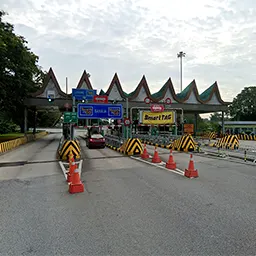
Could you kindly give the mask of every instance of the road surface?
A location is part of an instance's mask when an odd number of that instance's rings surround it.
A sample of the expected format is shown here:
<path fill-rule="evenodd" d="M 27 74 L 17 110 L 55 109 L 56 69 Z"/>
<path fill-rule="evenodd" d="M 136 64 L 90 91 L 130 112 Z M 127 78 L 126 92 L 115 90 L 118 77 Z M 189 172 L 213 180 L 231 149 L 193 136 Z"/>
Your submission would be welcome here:
<path fill-rule="evenodd" d="M 0 255 L 138 255 L 255 255 L 256 241 L 255 243 L 256 231 L 255 167 L 242 165 L 195 156 L 195 165 L 199 172 L 199 179 L 188 179 L 176 174 L 122 155 L 109 149 L 90 150 L 85 147 L 85 142 L 81 140 L 83 159 L 82 179 L 86 189 L 85 193 L 70 195 L 62 171 L 54 160 L 60 134 L 53 134 L 4 155 L 0 157 L 1 162 L 24 161 L 40 161 L 44 163 L 28 164 L 18 166 L 0 167 L 0 207 L 1 211 L 0 226 L 1 230 L 0 245 Z M 173 153 L 179 168 L 183 169 L 188 166 L 189 154 Z M 164 149 L 159 149 L 160 155 L 165 161 L 168 157 L 168 151 Z M 149 152 L 153 154 L 153 147 L 148 147 Z M 47 159 L 52 162 L 45 163 Z"/>

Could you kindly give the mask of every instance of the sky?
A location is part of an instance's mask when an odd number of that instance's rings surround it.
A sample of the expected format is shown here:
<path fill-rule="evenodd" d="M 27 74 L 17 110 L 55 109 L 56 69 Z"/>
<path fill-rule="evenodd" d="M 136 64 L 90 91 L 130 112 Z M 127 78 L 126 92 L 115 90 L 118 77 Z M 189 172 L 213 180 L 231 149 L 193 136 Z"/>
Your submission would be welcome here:
<path fill-rule="evenodd" d="M 90 78 L 93 88 L 106 90 L 116 71 L 125 92 L 130 92 L 134 90 L 140 81 L 145 74 L 151 93 L 159 90 L 170 76 L 177 94 L 180 92 L 180 61 L 177 57 L 178 52 L 182 51 L 187 54 L 183 60 L 183 89 L 195 78 L 200 94 L 217 80 L 223 101 L 231 101 L 246 86 L 255 85 L 256 75 L 256 0 L 181 0 L 177 1 L 165 0 L 54 0 L 1 0 L 1 9 L 8 13 L 4 20 L 14 24 L 16 33 L 25 37 L 31 50 L 39 56 L 39 64 L 47 71 L 52 67 L 61 87 L 65 92 L 65 81 L 68 76 L 69 92 L 77 86 L 79 80 L 84 70 L 90 73 Z"/>

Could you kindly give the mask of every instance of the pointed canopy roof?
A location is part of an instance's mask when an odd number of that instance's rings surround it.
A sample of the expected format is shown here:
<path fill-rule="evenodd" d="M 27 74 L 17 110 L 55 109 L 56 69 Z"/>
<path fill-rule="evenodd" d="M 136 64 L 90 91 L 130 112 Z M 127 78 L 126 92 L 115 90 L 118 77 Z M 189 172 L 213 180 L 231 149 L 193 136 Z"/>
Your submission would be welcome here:
<path fill-rule="evenodd" d="M 66 98 L 64 97 L 68 97 L 67 96 L 61 89 L 54 73 L 51 67 L 48 72 L 45 80 L 43 85 L 41 89 L 31 95 L 32 97 L 36 97 L 44 93 L 47 88 L 47 87 L 49 83 L 51 79 L 56 89 L 60 96 Z"/>
<path fill-rule="evenodd" d="M 108 88 L 105 93 L 102 89 L 99 93 L 99 95 L 110 95 L 112 89 L 116 85 L 117 90 L 120 95 L 120 97 L 124 99 L 128 98 L 130 101 L 134 101 L 143 88 L 145 90 L 146 96 L 150 98 L 153 102 L 157 102 L 164 99 L 169 90 L 174 100 L 180 103 L 184 103 L 189 100 L 192 94 L 194 94 L 194 98 L 198 103 L 205 104 L 211 101 L 214 95 L 215 95 L 218 102 L 223 105 L 228 105 L 229 103 L 222 100 L 219 90 L 218 85 L 216 81 L 209 87 L 203 92 L 199 95 L 197 87 L 195 80 L 192 81 L 183 91 L 179 93 L 175 93 L 174 87 L 170 77 L 167 81 L 160 89 L 158 92 L 151 94 L 145 75 L 143 75 L 138 85 L 135 90 L 129 93 L 124 92 L 121 85 L 118 75 L 115 73 Z M 43 94 L 47 88 L 51 79 L 54 85 L 60 97 L 66 98 L 72 96 L 69 94 L 67 94 L 62 91 L 51 67 L 48 72 L 44 83 L 41 89 L 35 93 L 30 96 L 37 97 Z M 87 73 L 85 69 L 78 83 L 77 88 L 78 89 L 82 87 L 84 82 L 85 82 L 88 89 L 93 89 Z"/>

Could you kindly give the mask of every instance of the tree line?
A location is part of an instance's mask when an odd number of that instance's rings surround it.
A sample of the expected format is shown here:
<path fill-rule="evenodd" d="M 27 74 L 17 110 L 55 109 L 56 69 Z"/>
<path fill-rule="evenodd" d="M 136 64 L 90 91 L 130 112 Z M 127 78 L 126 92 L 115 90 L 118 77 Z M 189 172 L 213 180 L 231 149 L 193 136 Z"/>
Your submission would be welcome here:
<path fill-rule="evenodd" d="M 24 128 L 24 102 L 25 98 L 42 87 L 47 73 L 38 64 L 39 57 L 30 50 L 27 45 L 28 43 L 24 37 L 14 33 L 14 26 L 8 22 L 4 22 L 3 17 L 7 15 L 4 11 L 0 11 L 0 133 L 6 133 L 11 132 L 17 129 L 17 125 L 23 132 Z M 39 124 L 50 119 L 45 111 L 42 112 L 38 113 L 38 120 Z M 34 119 L 31 109 L 28 114 L 28 125 L 32 126 Z"/>

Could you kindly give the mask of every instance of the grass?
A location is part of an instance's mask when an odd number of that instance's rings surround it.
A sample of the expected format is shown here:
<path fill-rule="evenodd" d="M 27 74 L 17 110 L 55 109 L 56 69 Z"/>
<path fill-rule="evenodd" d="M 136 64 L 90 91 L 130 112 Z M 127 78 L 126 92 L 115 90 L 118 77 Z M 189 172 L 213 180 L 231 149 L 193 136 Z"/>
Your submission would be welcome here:
<path fill-rule="evenodd" d="M 0 134 L 0 144 L 1 142 L 5 142 L 7 141 L 16 139 L 24 136 L 24 133 L 8 133 L 6 134 Z M 28 131 L 28 134 L 32 134 L 32 131 Z M 40 132 L 42 131 L 37 131 L 37 133 Z"/>

